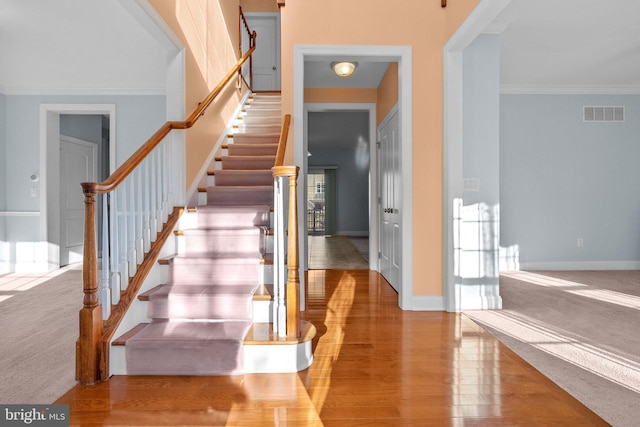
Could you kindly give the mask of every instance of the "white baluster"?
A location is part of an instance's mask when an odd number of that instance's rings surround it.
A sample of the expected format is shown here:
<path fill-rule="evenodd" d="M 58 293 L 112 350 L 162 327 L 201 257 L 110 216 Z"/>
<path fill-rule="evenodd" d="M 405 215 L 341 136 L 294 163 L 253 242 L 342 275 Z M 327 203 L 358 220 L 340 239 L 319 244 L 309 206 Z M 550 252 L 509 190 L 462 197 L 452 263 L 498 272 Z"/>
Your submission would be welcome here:
<path fill-rule="evenodd" d="M 100 285 L 101 293 L 100 291 L 103 321 L 109 318 L 111 310 L 111 291 L 109 287 L 109 246 L 108 223 L 109 223 L 108 216 L 108 198 L 107 194 L 103 194 L 102 201 L 102 222 L 101 226 L 102 230 L 102 263 L 101 261 L 102 268 Z"/>
<path fill-rule="evenodd" d="M 159 231 L 157 217 L 156 215 L 157 209 L 156 193 L 157 179 L 156 167 L 157 168 L 156 160 L 158 153 L 158 148 L 150 154 L 149 171 L 149 195 L 150 199 L 149 203 L 150 211 L 150 241 L 155 243 L 158 231 Z"/>
<path fill-rule="evenodd" d="M 120 185 L 117 191 L 119 200 L 117 213 L 119 221 L 119 267 L 121 286 L 122 290 L 128 287 L 129 272 L 128 263 L 128 251 L 127 216 L 127 192 L 126 181 Z"/>
<path fill-rule="evenodd" d="M 135 215 L 136 243 L 136 264 L 142 264 L 144 257 L 143 221 L 142 215 L 143 217 L 142 176 L 142 172 L 139 166 L 133 173 L 135 177 L 136 186 L 134 187 Z"/>
<path fill-rule="evenodd" d="M 281 244 L 280 237 L 280 230 L 278 221 L 279 211 L 280 207 L 278 203 L 281 193 L 280 182 L 280 178 L 274 176 L 274 217 L 273 256 L 274 258 L 273 263 L 274 267 L 273 290 L 274 293 L 273 298 L 272 312 L 273 326 L 273 330 L 275 334 L 279 335 L 280 326 L 278 313 L 279 293 L 281 279 L 279 266 L 281 262 L 279 249 Z"/>
<path fill-rule="evenodd" d="M 150 249 L 151 238 L 150 217 L 150 207 L 149 170 L 149 161 L 147 157 L 139 166 L 140 170 L 141 182 L 140 187 L 142 198 L 142 207 L 141 211 L 143 227 L 143 232 L 142 236 L 143 240 L 144 253 L 148 253 Z"/>
<path fill-rule="evenodd" d="M 128 259 L 129 263 L 129 276 L 131 277 L 135 276 L 137 270 L 136 235 L 136 226 L 135 203 L 135 184 L 134 173 L 125 180 L 129 198 L 127 219 L 128 223 L 128 227 L 129 255 Z"/>
<path fill-rule="evenodd" d="M 118 205 L 117 201 L 118 197 L 117 193 L 118 189 L 116 189 L 109 195 L 110 204 L 109 208 L 110 218 L 110 233 L 109 233 L 111 253 L 110 252 L 111 268 L 110 284 L 111 290 L 111 300 L 112 304 L 116 304 L 120 301 L 121 284 L 119 266 L 118 264 L 120 259 L 119 254 L 119 248 L 120 244 L 119 239 L 118 214 Z"/>

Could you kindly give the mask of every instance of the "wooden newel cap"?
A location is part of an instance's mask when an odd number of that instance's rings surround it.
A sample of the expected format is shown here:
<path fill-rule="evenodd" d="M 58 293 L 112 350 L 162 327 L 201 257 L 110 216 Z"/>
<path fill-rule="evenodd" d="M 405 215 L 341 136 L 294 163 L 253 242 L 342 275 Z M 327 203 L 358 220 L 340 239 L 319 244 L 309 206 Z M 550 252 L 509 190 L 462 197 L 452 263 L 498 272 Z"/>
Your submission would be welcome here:
<path fill-rule="evenodd" d="M 285 176 L 290 177 L 297 177 L 298 175 L 299 167 L 295 166 L 276 166 L 272 168 L 274 178 L 275 177 L 281 177 Z"/>

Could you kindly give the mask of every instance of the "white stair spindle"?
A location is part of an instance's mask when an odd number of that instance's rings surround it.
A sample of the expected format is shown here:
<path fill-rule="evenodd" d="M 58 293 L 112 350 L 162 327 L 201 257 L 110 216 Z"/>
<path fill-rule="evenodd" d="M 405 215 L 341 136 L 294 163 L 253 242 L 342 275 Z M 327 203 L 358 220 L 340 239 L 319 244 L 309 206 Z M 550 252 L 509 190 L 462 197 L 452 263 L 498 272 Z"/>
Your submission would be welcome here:
<path fill-rule="evenodd" d="M 117 191 L 117 197 L 119 198 L 117 214 L 119 223 L 119 269 L 121 285 L 121 289 L 126 289 L 128 286 L 129 272 L 127 255 L 128 251 L 127 216 L 127 191 L 126 182 L 123 182 Z"/>
<path fill-rule="evenodd" d="M 118 215 L 118 205 L 117 201 L 118 197 L 118 189 L 116 188 L 109 196 L 110 205 L 109 208 L 109 218 L 110 226 L 109 235 L 111 252 L 110 255 L 111 266 L 110 277 L 111 299 L 112 304 L 116 304 L 120 301 L 121 284 L 119 266 L 119 249 L 120 245 L 119 238 Z"/>
<path fill-rule="evenodd" d="M 144 253 L 148 253 L 150 250 L 151 237 L 150 218 L 150 199 L 149 176 L 149 159 L 147 158 L 140 164 L 140 172 L 141 180 L 140 187 L 142 199 L 141 215 L 142 215 L 143 232 L 142 236 L 143 242 Z"/>
<path fill-rule="evenodd" d="M 108 229 L 109 225 L 108 208 L 108 195 L 105 193 L 102 198 L 102 222 L 101 226 L 102 232 L 102 255 L 101 264 L 102 268 L 100 284 L 100 295 L 101 299 L 103 320 L 107 320 L 110 315 L 111 309 L 111 291 L 109 287 L 109 238 Z"/>
<path fill-rule="evenodd" d="M 129 252 L 128 260 L 129 264 L 129 276 L 131 277 L 135 276 L 137 269 L 136 238 L 136 226 L 135 203 L 135 180 L 134 178 L 135 174 L 133 174 L 126 179 L 126 184 L 129 202 L 128 201 L 127 218 L 128 223 L 127 230 L 128 230 Z"/>
<path fill-rule="evenodd" d="M 134 212 L 135 212 L 136 246 L 136 264 L 142 264 L 144 257 L 143 221 L 143 217 L 142 176 L 142 172 L 140 166 L 132 173 L 135 177 L 134 197 L 135 205 Z"/>

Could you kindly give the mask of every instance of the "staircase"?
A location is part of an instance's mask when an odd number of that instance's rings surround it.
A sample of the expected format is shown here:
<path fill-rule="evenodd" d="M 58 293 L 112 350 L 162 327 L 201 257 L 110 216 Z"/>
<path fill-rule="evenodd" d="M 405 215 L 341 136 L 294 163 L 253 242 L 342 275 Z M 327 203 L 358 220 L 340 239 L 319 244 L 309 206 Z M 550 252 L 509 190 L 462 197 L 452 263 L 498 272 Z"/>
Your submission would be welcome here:
<path fill-rule="evenodd" d="M 302 338 L 290 339 L 275 337 L 271 327 L 272 313 L 273 270 L 269 253 L 272 249 L 270 230 L 273 202 L 273 178 L 271 169 L 274 165 L 281 127 L 280 94 L 260 94 L 248 99 L 226 144 L 222 145 L 199 189 L 198 204 L 187 211 L 175 232 L 174 255 L 163 259 L 160 273 L 150 276 L 164 283 L 149 284 L 138 297 L 138 303 L 146 312 L 146 319 L 113 341 L 110 364 L 112 374 L 143 375 L 237 375 L 256 372 L 296 372 L 312 364 L 311 341 L 316 331 L 310 323 L 302 323 Z"/>

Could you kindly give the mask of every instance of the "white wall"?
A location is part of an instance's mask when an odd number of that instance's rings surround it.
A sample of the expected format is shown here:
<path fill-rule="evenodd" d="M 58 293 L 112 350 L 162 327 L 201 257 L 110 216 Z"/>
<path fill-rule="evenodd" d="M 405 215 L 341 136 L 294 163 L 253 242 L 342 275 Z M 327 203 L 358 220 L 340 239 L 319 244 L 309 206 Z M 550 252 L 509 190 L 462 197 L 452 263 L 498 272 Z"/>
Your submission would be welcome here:
<path fill-rule="evenodd" d="M 502 213 L 501 246 L 515 253 L 521 269 L 635 269 L 640 268 L 640 163 L 640 96 L 588 95 L 501 95 L 500 181 Z M 582 114 L 583 106 L 626 106 L 626 121 L 619 123 L 583 122 Z M 583 246 L 579 248 L 576 241 L 583 238 Z"/>

